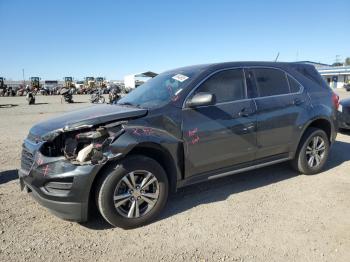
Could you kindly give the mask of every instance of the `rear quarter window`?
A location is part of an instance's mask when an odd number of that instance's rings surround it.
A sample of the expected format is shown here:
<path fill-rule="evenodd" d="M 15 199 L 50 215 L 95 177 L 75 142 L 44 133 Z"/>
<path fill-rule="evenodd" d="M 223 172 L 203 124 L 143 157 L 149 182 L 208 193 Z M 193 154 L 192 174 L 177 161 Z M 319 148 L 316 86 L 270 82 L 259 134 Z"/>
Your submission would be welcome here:
<path fill-rule="evenodd" d="M 300 91 L 301 87 L 301 86 L 295 79 L 288 75 L 288 80 L 290 88 L 290 92 L 292 93 L 296 93 Z"/>
<path fill-rule="evenodd" d="M 300 65 L 297 64 L 292 66 L 295 70 L 311 81 L 318 86 L 326 89 L 329 88 L 327 84 L 323 79 L 316 69 L 312 66 Z M 317 89 L 316 85 L 315 88 Z"/>

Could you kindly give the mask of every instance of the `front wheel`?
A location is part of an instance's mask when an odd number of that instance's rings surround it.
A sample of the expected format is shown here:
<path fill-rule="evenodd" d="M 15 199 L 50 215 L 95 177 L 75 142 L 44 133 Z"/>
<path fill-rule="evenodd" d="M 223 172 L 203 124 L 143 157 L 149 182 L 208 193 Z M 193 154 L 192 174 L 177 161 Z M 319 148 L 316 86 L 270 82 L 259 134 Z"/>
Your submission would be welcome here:
<path fill-rule="evenodd" d="M 104 173 L 99 182 L 96 195 L 97 205 L 101 214 L 107 222 L 114 226 L 125 228 L 135 228 L 149 223 L 155 219 L 160 213 L 166 203 L 168 195 L 168 181 L 166 173 L 160 164 L 151 158 L 143 156 L 130 156 L 119 163 L 113 168 L 111 168 Z"/>
<path fill-rule="evenodd" d="M 323 168 L 328 158 L 330 147 L 329 139 L 324 131 L 320 129 L 314 128 L 308 128 L 302 138 L 300 143 L 296 154 L 294 160 L 292 160 L 292 166 L 299 172 L 305 174 L 312 174 L 319 173 Z"/>

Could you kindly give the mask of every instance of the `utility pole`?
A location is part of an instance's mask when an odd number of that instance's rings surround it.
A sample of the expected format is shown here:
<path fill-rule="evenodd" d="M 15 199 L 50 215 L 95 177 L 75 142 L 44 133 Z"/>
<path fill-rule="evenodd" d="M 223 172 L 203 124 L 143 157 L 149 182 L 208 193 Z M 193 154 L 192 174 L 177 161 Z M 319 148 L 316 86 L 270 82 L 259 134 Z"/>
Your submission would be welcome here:
<path fill-rule="evenodd" d="M 25 80 L 24 69 L 22 69 L 23 82 L 24 88 L 25 86 Z"/>
<path fill-rule="evenodd" d="M 336 63 L 340 63 L 340 55 L 336 55 L 335 60 Z"/>

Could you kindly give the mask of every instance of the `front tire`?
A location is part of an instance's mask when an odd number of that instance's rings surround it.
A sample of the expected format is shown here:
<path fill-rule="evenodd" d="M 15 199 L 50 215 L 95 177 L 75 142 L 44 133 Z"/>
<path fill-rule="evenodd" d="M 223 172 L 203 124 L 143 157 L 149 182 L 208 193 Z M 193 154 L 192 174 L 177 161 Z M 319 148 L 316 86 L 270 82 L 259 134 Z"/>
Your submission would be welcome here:
<path fill-rule="evenodd" d="M 107 222 L 114 226 L 125 228 L 125 229 L 139 227 L 149 223 L 155 219 L 160 213 L 165 205 L 168 197 L 168 178 L 162 166 L 156 161 L 151 158 L 138 155 L 128 157 L 120 162 L 115 167 L 107 169 L 100 180 L 97 189 L 96 198 L 98 208 L 101 214 Z"/>
<path fill-rule="evenodd" d="M 292 161 L 292 165 L 295 170 L 301 173 L 308 175 L 319 173 L 323 168 L 327 160 L 329 155 L 330 145 L 329 140 L 326 134 L 323 130 L 316 128 L 308 128 L 302 138 L 298 147 L 298 149 L 294 159 Z"/>

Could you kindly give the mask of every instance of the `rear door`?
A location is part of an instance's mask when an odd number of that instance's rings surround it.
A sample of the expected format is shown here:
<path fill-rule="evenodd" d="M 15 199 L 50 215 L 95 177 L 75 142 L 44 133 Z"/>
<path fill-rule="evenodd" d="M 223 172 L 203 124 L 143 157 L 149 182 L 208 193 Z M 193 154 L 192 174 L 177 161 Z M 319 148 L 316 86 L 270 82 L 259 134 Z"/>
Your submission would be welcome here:
<path fill-rule="evenodd" d="M 216 73 L 210 77 L 199 86 L 189 98 L 199 92 L 208 92 L 214 94 L 216 98 L 216 102 L 214 105 L 183 109 L 183 132 L 185 155 L 185 162 L 186 176 L 189 177 L 246 162 L 253 161 L 255 157 L 256 147 L 256 111 L 254 101 L 248 98 L 246 88 L 243 69 L 228 69 Z"/>
<path fill-rule="evenodd" d="M 269 157 L 283 158 L 288 156 L 293 144 L 297 128 L 297 121 L 301 111 L 299 107 L 304 103 L 303 97 L 299 94 L 300 86 L 297 82 L 283 71 L 275 68 L 249 68 L 248 74 L 253 75 L 255 80 L 251 82 L 255 87 L 255 101 L 257 108 L 257 154 L 256 156 L 257 160 Z M 293 83 L 293 91 L 291 93 L 289 81 Z"/>

